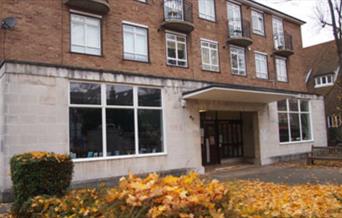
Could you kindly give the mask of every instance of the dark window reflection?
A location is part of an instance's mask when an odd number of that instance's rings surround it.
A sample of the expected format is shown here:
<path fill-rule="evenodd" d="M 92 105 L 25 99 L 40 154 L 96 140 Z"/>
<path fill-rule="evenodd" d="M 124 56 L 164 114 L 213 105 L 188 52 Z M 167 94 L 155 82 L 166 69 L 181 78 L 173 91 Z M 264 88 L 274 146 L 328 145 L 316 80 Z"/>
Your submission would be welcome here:
<path fill-rule="evenodd" d="M 310 140 L 311 138 L 311 132 L 310 115 L 308 114 L 301 114 L 302 133 L 302 140 Z"/>
<path fill-rule="evenodd" d="M 279 101 L 277 102 L 278 110 L 279 111 L 287 111 L 287 101 L 285 100 L 281 100 L 283 101 Z"/>
<path fill-rule="evenodd" d="M 134 110 L 126 109 L 106 109 L 107 131 L 107 156 L 112 156 L 135 154 L 134 131 Z"/>
<path fill-rule="evenodd" d="M 308 101 L 301 100 L 300 103 L 302 113 L 303 112 L 308 112 L 309 110 L 309 106 Z"/>
<path fill-rule="evenodd" d="M 101 109 L 85 108 L 69 108 L 69 120 L 70 129 L 69 127 L 70 135 L 70 151 L 72 158 L 82 158 L 101 157 L 103 156 L 102 149 L 102 126 L 101 124 L 102 120 Z"/>
<path fill-rule="evenodd" d="M 106 90 L 107 94 L 107 104 L 110 105 L 129 105 L 129 106 L 133 105 L 133 88 L 129 86 L 115 85 L 108 85 Z"/>
<path fill-rule="evenodd" d="M 161 90 L 159 89 L 143 88 L 139 88 L 138 91 L 138 96 L 139 106 L 155 106 L 160 107 L 161 105 Z"/>
<path fill-rule="evenodd" d="M 299 115 L 299 114 L 294 113 L 296 114 L 290 114 L 290 118 L 291 132 L 291 141 L 299 141 L 301 140 L 300 133 Z"/>
<path fill-rule="evenodd" d="M 99 84 L 83 83 L 71 83 L 70 86 L 70 103 L 73 104 L 101 104 L 101 87 Z"/>
<path fill-rule="evenodd" d="M 298 111 L 299 110 L 298 105 L 298 100 L 296 99 L 289 99 L 289 103 L 290 111 Z"/>
<path fill-rule="evenodd" d="M 161 152 L 163 151 L 162 144 L 162 112 L 159 110 L 139 110 L 138 113 L 138 117 L 139 139 L 139 153 L 152 153 Z"/>
<path fill-rule="evenodd" d="M 279 113 L 279 128 L 280 142 L 288 142 L 289 140 L 289 136 L 288 121 L 287 114 L 283 113 Z"/>

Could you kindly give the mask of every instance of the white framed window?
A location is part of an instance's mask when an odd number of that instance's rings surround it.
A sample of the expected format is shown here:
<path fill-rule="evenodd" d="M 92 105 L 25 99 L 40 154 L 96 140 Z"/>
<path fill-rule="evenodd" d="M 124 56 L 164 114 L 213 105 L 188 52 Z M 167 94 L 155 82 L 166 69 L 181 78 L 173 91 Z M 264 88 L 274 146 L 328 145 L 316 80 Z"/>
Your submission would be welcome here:
<path fill-rule="evenodd" d="M 202 69 L 205 70 L 214 71 L 218 72 L 219 70 L 219 60 L 218 47 L 218 43 L 214 41 L 204 40 L 206 39 L 201 39 L 201 47 L 202 65 Z"/>
<path fill-rule="evenodd" d="M 170 65 L 175 66 L 186 67 L 188 66 L 187 61 L 187 51 L 186 36 L 182 34 L 179 34 L 168 32 L 166 34 L 166 40 L 167 64 Z"/>
<path fill-rule="evenodd" d="M 144 27 L 135 26 L 133 25 L 124 23 L 123 26 L 123 30 L 124 52 L 124 59 L 148 62 L 148 29 Z"/>
<path fill-rule="evenodd" d="M 278 109 L 278 117 L 279 131 L 280 143 L 298 142 L 309 141 L 313 140 L 312 132 L 311 119 L 311 111 L 309 101 L 300 99 L 286 99 L 277 103 Z"/>
<path fill-rule="evenodd" d="M 256 76 L 257 78 L 266 79 L 268 79 L 268 70 L 267 59 L 267 55 L 262 53 L 256 52 L 255 54 L 255 58 Z"/>
<path fill-rule="evenodd" d="M 245 49 L 241 47 L 233 46 L 231 46 L 230 49 L 231 64 L 232 74 L 241 75 L 246 75 L 246 68 L 245 53 Z"/>
<path fill-rule="evenodd" d="M 283 21 L 282 19 L 277 17 L 273 17 L 272 19 L 273 35 L 274 41 L 274 45 L 276 49 L 280 49 L 285 47 L 285 41 L 284 34 Z"/>
<path fill-rule="evenodd" d="M 315 88 L 330 86 L 332 86 L 334 83 L 334 76 L 335 78 L 334 74 L 329 74 L 327 75 L 319 76 L 315 78 Z"/>
<path fill-rule="evenodd" d="M 199 0 L 199 17 L 205 19 L 212 21 L 215 21 L 215 1 L 213 0 Z"/>
<path fill-rule="evenodd" d="M 287 59 L 282 57 L 277 57 L 275 58 L 276 68 L 277 80 L 282 82 L 286 82 L 288 81 L 287 72 Z"/>
<path fill-rule="evenodd" d="M 71 36 L 71 51 L 73 52 L 86 54 L 97 55 L 101 55 L 101 20 L 98 18 L 80 15 L 71 13 L 71 32 L 70 30 Z"/>
<path fill-rule="evenodd" d="M 241 9 L 240 5 L 227 1 L 227 13 L 229 29 L 229 36 L 232 37 L 237 37 L 242 36 L 243 31 L 242 26 Z"/>
<path fill-rule="evenodd" d="M 264 23 L 264 17 L 263 13 L 253 10 L 252 11 L 252 23 L 253 33 L 254 33 L 265 36 Z"/>
<path fill-rule="evenodd" d="M 159 88 L 134 86 L 123 84 L 108 84 L 77 82 L 70 82 L 69 109 L 69 130 L 70 154 L 72 158 L 77 160 L 103 158 L 127 157 L 158 154 L 165 153 L 163 136 L 164 134 L 162 96 L 162 90 Z"/>

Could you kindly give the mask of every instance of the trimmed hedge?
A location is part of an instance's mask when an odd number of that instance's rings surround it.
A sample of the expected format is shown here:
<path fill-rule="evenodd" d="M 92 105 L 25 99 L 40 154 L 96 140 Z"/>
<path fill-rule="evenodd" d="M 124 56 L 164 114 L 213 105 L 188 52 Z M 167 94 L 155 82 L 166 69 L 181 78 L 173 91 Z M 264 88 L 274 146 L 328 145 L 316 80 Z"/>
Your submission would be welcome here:
<path fill-rule="evenodd" d="M 12 208 L 12 212 L 20 216 L 25 214 L 25 202 L 34 197 L 40 195 L 54 195 L 61 196 L 65 193 L 71 182 L 73 170 L 73 163 L 71 159 L 68 155 L 58 154 L 46 152 L 31 152 L 13 156 L 10 162 L 11 172 L 11 176 L 15 198 Z"/>

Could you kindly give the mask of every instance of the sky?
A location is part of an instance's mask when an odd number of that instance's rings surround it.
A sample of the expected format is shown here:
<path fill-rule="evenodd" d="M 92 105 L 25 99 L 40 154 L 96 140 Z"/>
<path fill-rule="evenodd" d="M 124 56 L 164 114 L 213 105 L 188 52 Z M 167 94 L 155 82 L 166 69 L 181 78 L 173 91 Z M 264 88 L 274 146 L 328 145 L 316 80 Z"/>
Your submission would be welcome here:
<path fill-rule="evenodd" d="M 300 19 L 307 23 L 302 26 L 302 30 L 303 46 L 305 47 L 324 42 L 328 41 L 333 40 L 332 30 L 328 27 L 324 28 L 319 24 L 317 16 L 315 11 L 319 2 L 323 3 L 322 2 L 326 0 L 254 0 L 263 4 L 276 9 L 290 15 Z"/>

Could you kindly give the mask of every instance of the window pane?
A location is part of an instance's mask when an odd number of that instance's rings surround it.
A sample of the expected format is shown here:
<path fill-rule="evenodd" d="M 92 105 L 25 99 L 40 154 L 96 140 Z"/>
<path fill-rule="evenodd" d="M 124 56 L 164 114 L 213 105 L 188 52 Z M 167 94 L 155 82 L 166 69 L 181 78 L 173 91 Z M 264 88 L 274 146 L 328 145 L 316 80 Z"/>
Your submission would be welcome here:
<path fill-rule="evenodd" d="M 135 154 L 134 128 L 134 110 L 128 109 L 106 109 L 106 118 L 107 140 L 107 156 L 113 156 L 124 155 Z"/>
<path fill-rule="evenodd" d="M 69 108 L 69 117 L 70 149 L 70 153 L 72 158 L 81 158 L 102 157 L 102 121 L 101 109 L 83 108 Z"/>
<path fill-rule="evenodd" d="M 99 84 L 83 83 L 71 83 L 70 86 L 70 103 L 73 104 L 97 104 L 97 105 L 101 104 L 101 88 Z"/>
<path fill-rule="evenodd" d="M 289 103 L 290 111 L 294 111 L 297 112 L 299 110 L 298 105 L 298 100 L 296 99 L 289 99 Z"/>
<path fill-rule="evenodd" d="M 85 46 L 85 38 L 84 25 L 80 23 L 76 22 L 72 22 L 71 29 L 71 40 L 72 45 L 76 45 Z"/>
<path fill-rule="evenodd" d="M 133 105 L 133 88 L 129 86 L 117 85 L 107 85 L 106 89 L 107 95 L 107 105 Z"/>
<path fill-rule="evenodd" d="M 167 43 L 168 53 L 168 57 L 172 58 L 176 58 L 175 43 L 175 42 L 168 41 Z"/>
<path fill-rule="evenodd" d="M 163 150 L 162 145 L 163 141 L 162 128 L 162 112 L 159 110 L 139 110 L 138 113 L 138 118 L 139 140 L 139 153 L 153 153 L 162 152 Z"/>
<path fill-rule="evenodd" d="M 279 101 L 277 102 L 278 110 L 279 111 L 287 111 L 287 100 L 281 100 L 283 101 Z"/>
<path fill-rule="evenodd" d="M 309 106 L 308 101 L 302 100 L 300 102 L 301 111 L 304 112 L 308 112 L 309 110 Z"/>
<path fill-rule="evenodd" d="M 125 32 L 124 35 L 124 51 L 128 53 L 134 53 L 134 35 L 131 33 L 129 33 Z"/>
<path fill-rule="evenodd" d="M 299 114 L 295 113 L 296 114 L 290 114 L 290 120 L 291 136 L 291 141 L 299 141 L 301 140 L 300 135 L 300 131 L 299 118 Z"/>
<path fill-rule="evenodd" d="M 177 50 L 178 54 L 178 59 L 186 59 L 185 56 L 185 44 L 178 44 L 178 52 Z"/>
<path fill-rule="evenodd" d="M 212 65 L 218 65 L 218 52 L 215 50 L 211 50 L 211 61 Z"/>
<path fill-rule="evenodd" d="M 99 27 L 97 26 L 92 26 L 88 25 L 87 28 L 87 47 L 96 48 L 100 48 L 100 36 Z"/>
<path fill-rule="evenodd" d="M 309 114 L 301 114 L 301 118 L 302 132 L 302 140 L 310 140 L 311 138 L 311 129 L 310 118 Z"/>
<path fill-rule="evenodd" d="M 280 142 L 287 142 L 289 141 L 289 137 L 288 122 L 287 114 L 285 113 L 280 113 L 278 114 L 279 118 L 279 128 Z"/>
<path fill-rule="evenodd" d="M 159 89 L 143 88 L 139 88 L 138 91 L 138 105 L 141 106 L 153 106 L 160 107 L 161 105 L 161 90 Z"/>
<path fill-rule="evenodd" d="M 206 64 L 210 64 L 209 51 L 209 49 L 207 48 L 202 48 L 202 65 L 203 63 Z"/>

